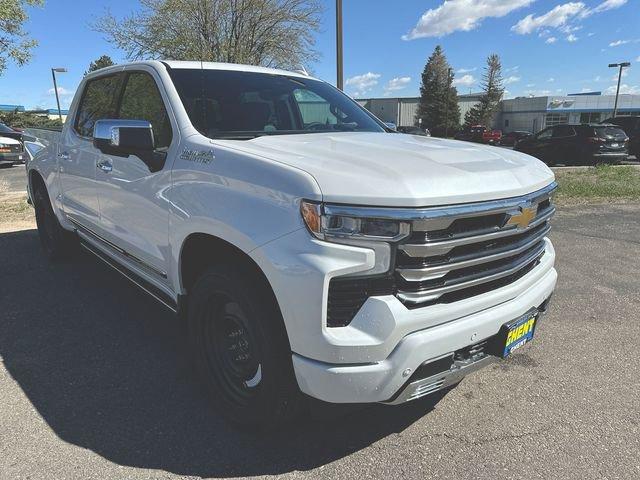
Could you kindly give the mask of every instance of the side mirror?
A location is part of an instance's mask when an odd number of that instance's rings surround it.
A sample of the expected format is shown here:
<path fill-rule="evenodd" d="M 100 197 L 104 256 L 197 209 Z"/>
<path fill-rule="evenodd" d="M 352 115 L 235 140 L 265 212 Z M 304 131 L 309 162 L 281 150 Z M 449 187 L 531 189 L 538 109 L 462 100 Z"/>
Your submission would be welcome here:
<path fill-rule="evenodd" d="M 150 122 L 142 120 L 104 119 L 96 121 L 94 125 L 93 140 L 94 146 L 104 154 L 125 157 L 132 155 L 139 157 L 149 168 L 153 172 L 161 170 L 167 153 L 161 152 L 156 152 L 152 126 Z"/>

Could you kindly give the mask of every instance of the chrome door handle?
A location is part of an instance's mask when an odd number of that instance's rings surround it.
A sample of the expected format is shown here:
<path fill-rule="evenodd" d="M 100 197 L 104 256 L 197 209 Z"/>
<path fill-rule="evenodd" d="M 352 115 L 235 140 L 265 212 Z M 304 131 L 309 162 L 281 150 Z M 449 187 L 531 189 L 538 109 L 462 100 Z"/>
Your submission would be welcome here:
<path fill-rule="evenodd" d="M 111 172 L 113 168 L 112 163 L 108 160 L 104 160 L 97 163 L 97 168 L 98 168 L 104 172 L 107 173 Z"/>
<path fill-rule="evenodd" d="M 70 157 L 69 153 L 65 152 L 60 152 L 62 153 L 58 153 L 58 157 L 63 160 L 69 160 L 70 158 Z"/>

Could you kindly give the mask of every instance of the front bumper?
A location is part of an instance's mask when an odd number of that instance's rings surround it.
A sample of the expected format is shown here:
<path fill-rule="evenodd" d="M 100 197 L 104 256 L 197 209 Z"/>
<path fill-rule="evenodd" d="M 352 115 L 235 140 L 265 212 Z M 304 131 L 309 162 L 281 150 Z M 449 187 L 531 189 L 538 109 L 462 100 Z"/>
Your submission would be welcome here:
<path fill-rule="evenodd" d="M 532 308 L 544 305 L 554 290 L 557 278 L 556 270 L 551 268 L 536 283 L 513 300 L 459 319 L 412 333 L 404 337 L 388 357 L 379 362 L 344 365 L 319 362 L 293 353 L 293 364 L 299 386 L 303 392 L 313 397 L 332 403 L 357 403 L 380 402 L 396 404 L 422 396 L 456 383 L 468 374 L 493 361 L 496 357 L 484 356 L 466 364 L 459 364 L 445 373 L 440 372 L 416 382 L 407 384 L 412 375 L 422 364 L 444 357 L 496 335 L 503 324 L 524 314 Z"/>
<path fill-rule="evenodd" d="M 23 163 L 25 158 L 26 153 L 0 153 L 0 164 L 10 164 Z"/>

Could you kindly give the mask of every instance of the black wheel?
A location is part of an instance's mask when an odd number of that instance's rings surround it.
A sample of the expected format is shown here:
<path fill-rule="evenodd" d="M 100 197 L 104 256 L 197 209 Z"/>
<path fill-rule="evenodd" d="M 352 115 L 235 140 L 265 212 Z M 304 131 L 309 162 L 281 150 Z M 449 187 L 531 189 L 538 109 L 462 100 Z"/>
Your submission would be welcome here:
<path fill-rule="evenodd" d="M 269 429 L 291 420 L 300 410 L 302 395 L 297 386 L 291 360 L 291 352 L 280 312 L 272 297 L 250 269 L 227 265 L 208 268 L 197 281 L 189 294 L 187 313 L 190 345 L 196 370 L 217 411 L 233 423 L 245 427 Z"/>
<path fill-rule="evenodd" d="M 52 260 L 60 260 L 68 257 L 74 252 L 77 244 L 77 238 L 74 233 L 67 231 L 63 229 L 53 211 L 46 188 L 41 182 L 35 185 L 33 200 L 37 227 L 41 244 L 47 256 Z"/>

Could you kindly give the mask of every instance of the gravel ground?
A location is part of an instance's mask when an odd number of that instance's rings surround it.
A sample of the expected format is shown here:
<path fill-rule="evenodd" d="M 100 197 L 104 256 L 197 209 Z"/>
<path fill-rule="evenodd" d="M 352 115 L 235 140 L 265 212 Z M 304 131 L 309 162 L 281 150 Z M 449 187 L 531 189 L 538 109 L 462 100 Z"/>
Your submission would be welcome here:
<path fill-rule="evenodd" d="M 557 249 L 560 281 L 550 315 L 540 325 L 533 343 L 507 360 L 468 377 L 458 387 L 434 400 L 422 400 L 401 408 L 381 407 L 325 410 L 289 430 L 268 435 L 253 435 L 232 430 L 210 411 L 189 372 L 183 329 L 171 316 L 107 268 L 83 255 L 70 264 L 50 265 L 44 261 L 34 230 L 0 234 L 0 479 L 141 479 L 281 475 L 291 478 L 381 478 L 496 479 L 519 478 L 561 479 L 640 478 L 640 416 L 638 347 L 640 294 L 639 281 L 640 205 L 565 207 L 557 216 L 552 237 Z"/>

